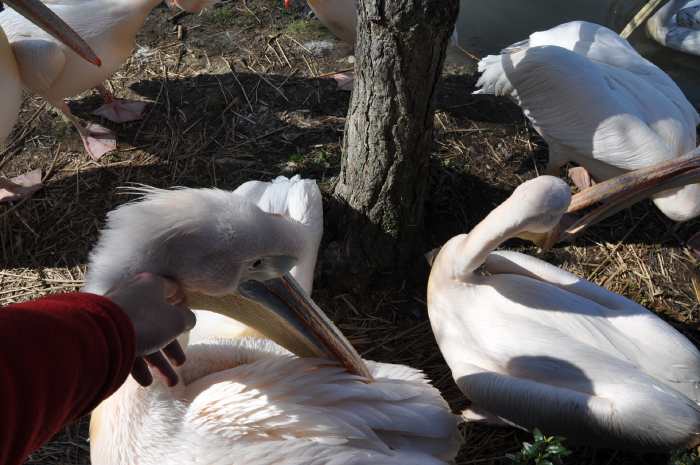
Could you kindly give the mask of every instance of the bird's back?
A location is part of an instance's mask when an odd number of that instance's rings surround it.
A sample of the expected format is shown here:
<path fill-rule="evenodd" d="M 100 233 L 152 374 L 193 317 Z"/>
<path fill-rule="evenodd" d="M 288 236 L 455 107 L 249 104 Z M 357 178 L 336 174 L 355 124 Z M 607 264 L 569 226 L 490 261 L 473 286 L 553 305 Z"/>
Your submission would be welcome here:
<path fill-rule="evenodd" d="M 700 122 L 699 115 L 668 75 L 640 56 L 629 44 L 607 28 L 584 22 L 573 22 L 545 31 L 532 34 L 529 41 L 514 45 L 499 55 L 485 57 L 478 66 L 482 74 L 477 84 L 481 89 L 476 92 L 511 96 L 519 103 L 537 130 L 550 145 L 550 163 L 556 166 L 572 160 L 587 168 L 596 179 L 602 180 L 626 170 L 637 169 L 682 155 L 696 146 L 695 126 Z"/>
<path fill-rule="evenodd" d="M 95 425 L 96 436 L 92 438 L 92 464 L 97 465 L 116 465 L 114 458 L 119 450 L 137 451 L 129 457 L 144 465 L 167 463 L 265 464 L 303 465 L 397 464 L 416 465 L 445 464 L 454 457 L 458 449 L 457 420 L 437 390 L 428 383 L 420 371 L 403 366 L 368 362 L 376 382 L 367 384 L 329 362 L 295 357 L 270 341 L 244 338 L 235 340 L 214 340 L 188 347 L 188 361 L 180 375 L 185 383 L 172 390 L 160 384 L 148 389 L 124 390 L 131 398 L 118 398 L 122 391 L 100 407 L 99 420 L 110 418 L 110 424 L 124 426 L 131 420 L 131 436 L 121 436 Z M 141 434 L 133 429 L 141 425 L 149 430 Z"/>
<path fill-rule="evenodd" d="M 626 382 L 645 382 L 651 378 L 683 393 L 695 402 L 700 401 L 700 352 L 684 336 L 647 309 L 621 296 L 536 258 L 513 252 L 498 251 L 490 254 L 484 266 L 490 276 L 476 276 L 470 281 L 433 293 L 440 299 L 436 303 L 444 307 L 441 318 L 447 320 L 436 324 L 443 327 L 445 338 L 463 337 L 461 344 L 463 355 L 470 354 L 472 363 L 499 371 L 518 358 L 550 355 L 563 358 L 574 364 L 593 381 L 608 382 L 617 375 L 615 370 L 626 372 Z M 436 308 L 431 310 L 431 323 Z"/>

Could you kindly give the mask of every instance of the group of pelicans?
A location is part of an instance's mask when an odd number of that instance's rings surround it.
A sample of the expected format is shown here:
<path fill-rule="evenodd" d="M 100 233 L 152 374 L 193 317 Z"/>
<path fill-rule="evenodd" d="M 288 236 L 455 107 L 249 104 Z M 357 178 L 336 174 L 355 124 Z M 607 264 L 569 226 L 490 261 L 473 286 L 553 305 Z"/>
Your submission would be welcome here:
<path fill-rule="evenodd" d="M 230 192 L 214 189 L 136 189 L 142 198 L 113 210 L 90 257 L 84 291 L 102 294 L 137 272 L 149 271 L 172 277 L 182 283 L 199 322 L 183 339 L 189 361 L 179 369 L 180 383 L 170 388 L 161 380 L 144 389 L 131 379 L 91 414 L 91 456 L 93 465 L 202 463 L 207 464 L 324 464 L 445 464 L 452 460 L 460 447 L 459 422 L 477 421 L 562 435 L 574 443 L 647 451 L 692 447 L 700 443 L 700 352 L 688 339 L 644 307 L 539 259 L 519 253 L 494 250 L 513 236 L 540 241 L 560 231 L 565 214 L 601 201 L 590 222 L 649 195 L 664 214 L 677 222 L 700 216 L 700 153 L 695 149 L 699 115 L 672 80 L 613 31 L 592 23 L 570 22 L 536 34 L 480 61 L 479 92 L 512 97 L 549 145 L 549 173 L 526 182 L 467 234 L 452 237 L 434 256 L 427 290 L 429 319 L 437 342 L 457 385 L 472 404 L 456 416 L 422 372 L 412 367 L 365 361 L 311 298 L 314 270 L 323 229 L 322 196 L 314 180 L 280 177 L 270 182 L 250 181 Z M 98 113 L 116 122 L 138 119 L 143 105 L 116 99 L 100 85 L 129 57 L 136 33 L 157 0 L 11 0 L 15 11 L 0 12 L 1 139 L 7 136 L 18 114 L 22 86 L 46 98 L 74 122 L 89 154 L 96 159 L 115 145 L 105 128 L 81 125 L 62 100 L 95 86 L 107 100 Z M 354 43 L 355 0 L 308 0 L 317 15 L 344 39 Z M 581 192 L 572 198 L 568 184 L 556 176 L 568 161 L 579 165 L 569 173 Z M 201 11 L 206 0 L 176 0 L 172 3 L 189 11 Z M 14 183 L 4 179 L 2 187 L 11 191 Z"/>

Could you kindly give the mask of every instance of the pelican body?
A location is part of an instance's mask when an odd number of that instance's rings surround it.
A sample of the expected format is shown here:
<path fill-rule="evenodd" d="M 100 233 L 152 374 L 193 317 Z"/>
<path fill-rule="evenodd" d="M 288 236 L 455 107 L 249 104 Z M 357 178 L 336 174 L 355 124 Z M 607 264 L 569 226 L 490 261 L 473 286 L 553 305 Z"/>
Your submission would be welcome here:
<path fill-rule="evenodd" d="M 6 3 L 14 8 L 13 10 L 4 10 L 0 13 L 0 17 L 13 16 L 28 24 L 45 35 L 60 43 L 74 54 L 78 62 L 85 63 L 89 62 L 93 66 L 99 66 L 101 62 L 85 41 L 73 30 L 40 1 L 36 0 L 15 0 Z M 0 21 L 0 84 L 0 100 L 3 104 L 0 113 L 0 146 L 2 145 L 14 126 L 20 109 L 22 85 L 20 70 L 12 48 L 4 29 L 1 27 L 2 21 Z"/>
<path fill-rule="evenodd" d="M 38 0 L 14 0 L 7 3 L 17 10 L 11 13 L 33 24 L 37 24 L 36 28 L 63 44 L 74 52 L 79 61 L 86 60 L 99 67 L 100 60 L 89 47 L 69 26 Z M 0 101 L 2 105 L 0 109 L 0 147 L 2 147 L 16 122 L 20 108 L 22 96 L 22 83 L 19 69 L 16 58 L 4 30 L 0 26 Z M 4 201 L 11 200 L 25 193 L 26 189 L 6 179 L 0 177 L 0 190 L 7 191 L 10 195 L 3 196 L 0 200 Z"/>
<path fill-rule="evenodd" d="M 308 4 L 318 18 L 335 36 L 349 44 L 354 46 L 357 26 L 357 0 L 307 0 Z"/>
<path fill-rule="evenodd" d="M 147 16 L 162 0 L 46 0 L 45 4 L 83 37 L 102 59 L 102 66 L 97 67 L 83 61 L 71 50 L 17 13 L 10 11 L 0 12 L 0 25 L 5 31 L 14 52 L 23 84 L 31 92 L 45 98 L 71 120 L 80 134 L 88 152 L 95 159 L 116 148 L 116 143 L 110 131 L 97 125 L 83 127 L 71 113 L 64 100 L 92 88 L 98 88 L 109 104 L 98 113 L 116 122 L 130 121 L 139 118 L 144 103 L 115 101 L 101 84 L 120 68 L 129 57 L 135 44 L 135 36 L 144 24 Z M 202 0 L 184 0 L 175 4 L 189 11 L 198 11 L 206 5 Z M 129 104 L 138 108 L 133 110 Z"/>
<path fill-rule="evenodd" d="M 570 203 L 570 188 L 560 179 L 545 175 L 525 183 L 469 233 L 454 237 L 442 247 L 434 262 L 428 285 L 428 310 L 433 333 L 459 387 L 473 404 L 463 417 L 503 423 L 565 436 L 573 442 L 602 447 L 657 450 L 691 447 L 700 443 L 700 353 L 690 341 L 647 309 L 623 297 L 540 260 L 520 253 L 493 250 L 510 237 L 544 233 L 557 224 Z M 480 266 L 489 274 L 483 275 L 477 271 Z"/>
<path fill-rule="evenodd" d="M 648 32 L 656 41 L 665 46 L 692 55 L 700 56 L 700 0 L 669 0 L 647 21 L 646 28 Z"/>
<path fill-rule="evenodd" d="M 565 163 L 573 161 L 585 169 L 583 173 L 597 181 L 603 181 L 628 171 L 636 170 L 680 157 L 696 148 L 696 127 L 700 122 L 700 116 L 673 81 L 663 71 L 641 56 L 623 39 L 603 26 L 578 21 L 561 25 L 549 30 L 532 34 L 528 40 L 511 45 L 499 55 L 488 56 L 480 61 L 479 68 L 482 74 L 477 84 L 480 88 L 476 93 L 503 95 L 513 98 L 521 107 L 533 126 L 549 145 L 549 159 L 548 174 L 556 174 Z M 664 214 L 675 221 L 684 221 L 700 215 L 700 183 L 654 194 L 653 201 Z M 576 182 L 582 189 L 591 183 L 580 177 Z"/>
<path fill-rule="evenodd" d="M 0 27 L 0 84 L 0 99 L 3 103 L 3 108 L 0 112 L 0 145 L 2 145 L 14 126 L 18 115 L 21 103 L 21 81 L 16 62 L 9 43 L 3 30 Z"/>
<path fill-rule="evenodd" d="M 333 361 L 298 357 L 266 338 L 266 325 L 253 329 L 224 315 L 198 310 L 196 327 L 181 341 L 186 344 L 187 363 L 179 369 L 180 384 L 171 389 L 159 381 L 145 390 L 131 379 L 93 412 L 90 429 L 91 461 L 94 465 L 198 463 L 228 465 L 248 464 L 271 465 L 355 465 L 368 464 L 443 465 L 455 457 L 459 444 L 456 427 L 458 419 L 420 371 L 397 365 L 365 362 L 372 382 L 348 371 Z M 322 230 L 322 199 L 314 180 L 279 178 L 270 183 L 253 181 L 242 185 L 229 196 L 247 200 L 275 219 L 295 224 L 298 228 L 270 236 L 262 226 L 249 244 L 243 236 L 231 244 L 229 234 L 240 228 L 233 226 L 208 235 L 205 244 L 188 238 L 193 251 L 203 258 L 195 267 L 208 283 L 223 273 L 210 251 L 224 247 L 254 248 L 256 240 L 271 248 L 289 240 L 297 243 L 296 264 L 289 273 L 308 296 L 311 291 L 315 263 Z M 169 222 L 167 204 L 153 205 L 154 220 L 169 224 L 167 235 L 180 235 L 179 228 L 188 231 L 209 229 L 209 221 L 227 220 L 227 210 L 198 207 L 199 202 L 186 205 L 189 218 L 182 217 L 175 223 Z M 113 256 L 122 254 L 116 241 L 102 242 L 93 253 L 86 283 L 87 289 L 104 289 L 107 267 L 114 267 L 115 275 L 121 274 Z M 142 237 L 139 222 L 117 225 L 124 217 L 110 216 L 110 227 L 124 237 Z M 170 273 L 180 268 L 176 260 L 168 265 Z M 193 280 L 177 271 L 185 286 Z M 246 219 L 235 213 L 236 224 Z M 164 197 L 186 192 L 159 193 Z"/>

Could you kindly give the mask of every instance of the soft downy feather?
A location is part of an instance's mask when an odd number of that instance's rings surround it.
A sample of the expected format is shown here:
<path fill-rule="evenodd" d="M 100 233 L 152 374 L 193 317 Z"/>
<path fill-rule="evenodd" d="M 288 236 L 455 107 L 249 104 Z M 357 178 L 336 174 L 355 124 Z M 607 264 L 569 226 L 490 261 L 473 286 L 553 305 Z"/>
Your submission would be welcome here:
<path fill-rule="evenodd" d="M 475 92 L 511 96 L 523 108 L 524 113 L 547 142 L 554 157 L 568 156 L 571 160 L 555 160 L 556 164 L 572 160 L 586 167 L 599 181 L 625 170 L 637 169 L 682 155 L 696 147 L 695 128 L 700 122 L 700 116 L 668 75 L 636 52 L 627 42 L 612 31 L 599 25 L 577 21 L 532 34 L 529 39 L 505 49 L 501 55 L 486 56 L 479 64 L 479 70 L 483 73 L 476 85 L 481 88 Z M 613 168 L 603 168 L 589 167 L 595 160 Z"/>
<path fill-rule="evenodd" d="M 256 181 L 248 181 L 237 188 L 234 193 L 245 197 L 266 212 L 287 217 L 303 225 L 304 254 L 299 263 L 290 272 L 306 291 L 311 294 L 317 255 L 323 232 L 323 214 L 322 195 L 314 179 L 302 179 L 299 174 L 289 178 L 279 176 L 270 182 Z"/>
<path fill-rule="evenodd" d="M 362 465 L 366 464 L 407 465 L 445 464 L 455 456 L 460 442 L 456 426 L 458 421 L 437 390 L 429 384 L 422 372 L 405 366 L 367 362 L 376 382 L 368 384 L 327 361 L 297 358 L 270 341 L 255 338 L 213 339 L 188 348 L 188 362 L 181 371 L 182 383 L 172 390 L 160 382 L 147 389 L 136 387 L 131 379 L 129 387 L 120 391 L 101 406 L 100 425 L 94 428 L 92 460 L 95 465 L 116 465 L 115 456 L 139 465 L 188 463 L 266 465 Z M 125 434 L 113 434 L 111 428 L 117 428 Z M 143 422 L 133 420 L 136 411 Z M 127 421 L 136 423 L 124 428 Z"/>
<path fill-rule="evenodd" d="M 700 115 L 669 76 L 639 54 L 623 39 L 606 27 L 576 20 L 545 31 L 533 33 L 529 39 L 506 48 L 500 55 L 488 56 L 480 61 L 479 70 L 483 73 L 476 85 L 481 88 L 475 92 L 509 96 L 521 106 L 525 115 L 549 146 L 548 174 L 558 174 L 560 168 L 569 162 L 575 162 L 586 170 L 593 179 L 600 182 L 628 171 L 644 168 L 685 155 L 696 148 L 696 127 L 700 122 Z M 653 202 L 666 216 L 675 221 L 686 221 L 700 215 L 700 184 L 691 184 L 652 195 Z"/>

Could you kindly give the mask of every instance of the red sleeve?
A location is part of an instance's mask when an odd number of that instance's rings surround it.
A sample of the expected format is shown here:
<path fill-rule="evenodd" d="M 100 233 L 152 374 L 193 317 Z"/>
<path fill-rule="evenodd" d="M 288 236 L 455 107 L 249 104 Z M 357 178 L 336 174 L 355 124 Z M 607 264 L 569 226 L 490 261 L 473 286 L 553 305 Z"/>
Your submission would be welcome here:
<path fill-rule="evenodd" d="M 132 367 L 135 347 L 133 326 L 122 310 L 108 299 L 97 295 L 82 293 L 73 293 L 49 296 L 35 301 L 12 305 L 0 310 L 0 465 L 17 465 L 67 424 L 93 409 L 99 402 L 110 395 L 124 382 Z"/>

